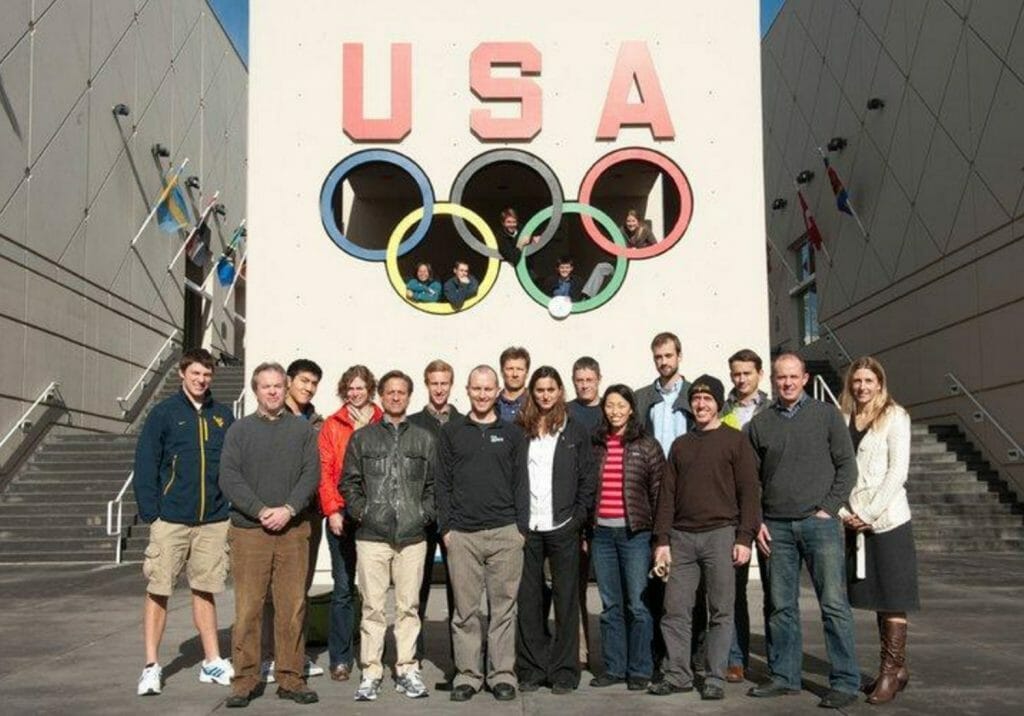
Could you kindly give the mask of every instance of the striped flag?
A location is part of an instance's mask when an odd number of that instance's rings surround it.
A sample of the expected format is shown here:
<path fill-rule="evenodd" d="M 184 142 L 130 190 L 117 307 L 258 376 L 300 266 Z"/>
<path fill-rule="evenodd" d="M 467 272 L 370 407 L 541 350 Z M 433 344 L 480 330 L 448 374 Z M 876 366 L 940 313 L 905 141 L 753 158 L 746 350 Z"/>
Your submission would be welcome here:
<path fill-rule="evenodd" d="M 164 232 L 174 233 L 181 229 L 185 229 L 192 225 L 191 214 L 185 197 L 178 182 L 179 172 L 169 178 L 158 201 L 157 214 L 158 225 Z"/>
<path fill-rule="evenodd" d="M 831 187 L 836 199 L 836 205 L 838 210 L 852 216 L 853 214 L 849 199 L 849 195 L 836 170 L 830 164 L 828 157 L 823 154 L 822 156 L 830 183 Z"/>

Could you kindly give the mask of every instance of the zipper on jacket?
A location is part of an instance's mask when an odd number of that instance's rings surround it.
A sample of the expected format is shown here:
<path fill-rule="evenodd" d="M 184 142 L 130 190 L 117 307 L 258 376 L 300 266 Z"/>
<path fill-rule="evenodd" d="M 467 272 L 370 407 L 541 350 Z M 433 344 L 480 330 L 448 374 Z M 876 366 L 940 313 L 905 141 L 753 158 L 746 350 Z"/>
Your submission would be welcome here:
<path fill-rule="evenodd" d="M 202 521 L 205 511 L 205 494 L 206 472 L 205 447 L 206 435 L 206 421 L 200 410 L 197 413 L 197 424 L 199 436 L 200 466 L 200 501 L 199 506 L 198 519 Z"/>
<path fill-rule="evenodd" d="M 163 494 L 165 496 L 167 495 L 173 484 L 176 476 L 176 467 L 177 455 L 172 456 L 172 464 L 171 477 L 164 489 Z"/>

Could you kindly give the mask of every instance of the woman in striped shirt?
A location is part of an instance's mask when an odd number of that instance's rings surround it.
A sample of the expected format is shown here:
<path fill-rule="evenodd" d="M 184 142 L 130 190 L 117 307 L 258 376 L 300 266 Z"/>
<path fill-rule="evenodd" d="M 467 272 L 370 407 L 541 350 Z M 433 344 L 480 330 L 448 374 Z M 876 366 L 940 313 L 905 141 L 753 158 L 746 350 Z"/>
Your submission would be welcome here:
<path fill-rule="evenodd" d="M 600 622 L 602 651 L 606 672 L 590 681 L 592 686 L 602 687 L 625 683 L 630 690 L 642 690 L 647 687 L 653 672 L 652 648 L 653 622 L 646 596 L 651 556 L 651 532 L 664 462 L 663 452 L 655 439 L 645 433 L 637 417 L 635 395 L 628 386 L 618 384 L 608 387 L 602 398 L 603 421 L 595 436 L 595 458 L 599 466 L 594 527 L 590 550 L 603 609 Z"/>

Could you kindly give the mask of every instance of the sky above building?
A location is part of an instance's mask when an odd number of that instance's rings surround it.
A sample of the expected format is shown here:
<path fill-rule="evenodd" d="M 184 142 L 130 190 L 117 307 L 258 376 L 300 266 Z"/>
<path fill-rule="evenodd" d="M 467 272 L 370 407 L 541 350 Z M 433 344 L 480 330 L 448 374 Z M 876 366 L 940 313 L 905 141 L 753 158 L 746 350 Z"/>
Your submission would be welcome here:
<path fill-rule="evenodd" d="M 249 0 L 208 0 L 211 7 L 216 14 L 243 61 L 248 66 L 249 43 L 248 36 Z M 762 37 L 766 34 L 785 0 L 760 0 L 760 24 Z"/>

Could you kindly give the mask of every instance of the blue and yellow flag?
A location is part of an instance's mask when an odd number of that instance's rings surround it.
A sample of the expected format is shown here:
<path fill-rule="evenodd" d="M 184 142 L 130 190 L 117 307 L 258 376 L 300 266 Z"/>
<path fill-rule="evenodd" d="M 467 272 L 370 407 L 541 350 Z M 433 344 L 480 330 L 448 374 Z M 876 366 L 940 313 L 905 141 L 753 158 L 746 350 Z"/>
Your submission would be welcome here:
<path fill-rule="evenodd" d="M 188 228 L 192 223 L 189 207 L 181 188 L 178 184 L 178 174 L 175 174 L 168 180 L 159 200 L 157 212 L 158 223 L 161 229 L 168 233 L 174 233 L 181 229 Z"/>

